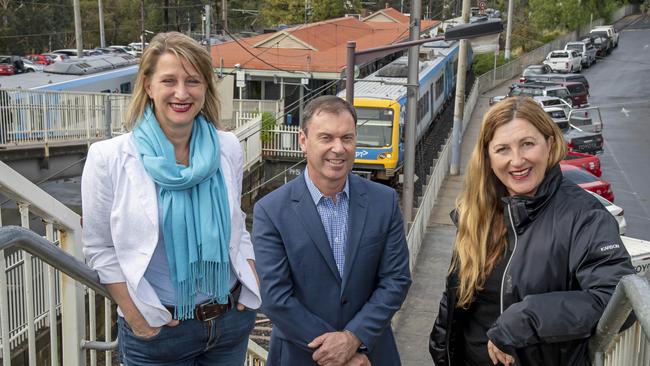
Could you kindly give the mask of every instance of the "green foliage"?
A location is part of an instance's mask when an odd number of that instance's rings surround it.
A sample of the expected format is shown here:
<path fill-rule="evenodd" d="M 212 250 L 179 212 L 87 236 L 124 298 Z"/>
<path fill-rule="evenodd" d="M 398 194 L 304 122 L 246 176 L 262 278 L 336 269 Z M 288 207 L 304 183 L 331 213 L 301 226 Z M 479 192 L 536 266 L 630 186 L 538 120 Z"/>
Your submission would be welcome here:
<path fill-rule="evenodd" d="M 310 5 L 304 0 L 264 0 L 261 13 L 264 23 L 268 26 L 277 26 L 283 24 L 290 25 L 314 22 L 335 18 L 343 16 L 347 13 L 358 13 L 361 9 L 361 0 L 355 0 L 347 2 L 339 0 L 311 0 Z M 351 8 L 346 8 L 347 3 L 351 4 Z"/>
<path fill-rule="evenodd" d="M 266 0 L 262 6 L 261 10 L 261 14 L 265 24 L 269 26 L 276 26 L 282 24 L 298 24 L 303 23 L 305 16 L 305 4 L 304 0 Z"/>
<path fill-rule="evenodd" d="M 262 115 L 261 139 L 262 142 L 267 142 L 271 141 L 273 132 L 270 132 L 276 127 L 276 119 L 272 113 L 268 112 L 263 112 Z"/>
<path fill-rule="evenodd" d="M 494 53 L 486 53 L 482 54 L 474 55 L 474 59 L 472 67 L 475 75 L 481 75 L 493 69 L 494 65 Z M 497 57 L 497 67 L 504 65 L 507 61 L 505 60 L 504 51 L 500 51 Z"/>

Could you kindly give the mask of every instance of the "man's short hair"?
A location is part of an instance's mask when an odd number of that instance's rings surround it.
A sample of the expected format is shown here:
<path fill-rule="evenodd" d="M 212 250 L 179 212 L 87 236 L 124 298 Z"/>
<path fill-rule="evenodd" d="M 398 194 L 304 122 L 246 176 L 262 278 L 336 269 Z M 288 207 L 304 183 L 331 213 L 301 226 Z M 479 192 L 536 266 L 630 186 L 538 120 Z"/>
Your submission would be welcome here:
<path fill-rule="evenodd" d="M 357 118 L 356 111 L 352 105 L 342 98 L 332 95 L 323 95 L 325 96 L 320 96 L 310 101 L 306 106 L 303 113 L 303 117 L 301 121 L 301 128 L 306 135 L 308 126 L 313 116 L 320 112 L 323 112 L 338 115 L 346 112 L 350 114 L 353 118 L 355 126 L 356 128 Z"/>

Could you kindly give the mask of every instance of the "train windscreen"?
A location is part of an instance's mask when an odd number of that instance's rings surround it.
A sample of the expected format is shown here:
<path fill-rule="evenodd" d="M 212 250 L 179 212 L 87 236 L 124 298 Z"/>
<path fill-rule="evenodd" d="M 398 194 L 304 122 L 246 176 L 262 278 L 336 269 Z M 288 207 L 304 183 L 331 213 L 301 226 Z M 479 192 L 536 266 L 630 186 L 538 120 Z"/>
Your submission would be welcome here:
<path fill-rule="evenodd" d="M 394 114 L 394 110 L 386 108 L 370 108 L 356 107 L 357 117 L 357 146 L 362 147 L 387 147 L 391 145 L 392 141 L 392 137 Z"/>

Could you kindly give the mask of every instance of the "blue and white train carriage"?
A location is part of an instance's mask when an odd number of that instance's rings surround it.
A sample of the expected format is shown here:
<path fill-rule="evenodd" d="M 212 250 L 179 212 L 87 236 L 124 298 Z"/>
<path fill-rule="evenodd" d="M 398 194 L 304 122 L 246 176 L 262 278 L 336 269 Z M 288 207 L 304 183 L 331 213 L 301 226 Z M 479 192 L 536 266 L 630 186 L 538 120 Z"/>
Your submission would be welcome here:
<path fill-rule="evenodd" d="M 354 170 L 377 180 L 390 180 L 398 175 L 403 166 L 404 144 L 404 123 L 406 119 L 407 87 L 406 87 L 408 70 L 407 57 L 403 56 L 363 79 L 355 82 L 354 103 L 358 116 L 356 156 Z M 417 105 L 416 141 L 420 141 L 436 118 L 442 111 L 447 102 L 452 99 L 455 86 L 455 78 L 458 55 L 458 42 L 434 41 L 421 46 L 419 68 L 419 99 Z M 345 97 L 345 89 L 338 94 Z"/>

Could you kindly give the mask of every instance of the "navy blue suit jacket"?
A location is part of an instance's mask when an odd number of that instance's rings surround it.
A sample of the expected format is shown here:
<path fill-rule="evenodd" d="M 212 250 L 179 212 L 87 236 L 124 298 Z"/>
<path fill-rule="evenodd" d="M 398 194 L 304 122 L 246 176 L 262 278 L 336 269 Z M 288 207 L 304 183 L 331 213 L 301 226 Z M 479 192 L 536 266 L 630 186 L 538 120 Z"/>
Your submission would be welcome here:
<path fill-rule="evenodd" d="M 395 191 L 389 187 L 364 179 L 352 174 L 348 175 L 350 197 L 346 257 L 343 279 L 339 274 L 329 242 L 315 205 L 302 175 L 261 199 L 254 207 L 253 238 L 257 269 L 261 282 L 262 310 L 273 322 L 268 366 L 313 365 L 312 352 L 307 346 L 313 339 L 327 332 L 348 330 L 355 334 L 367 348 L 368 356 L 373 365 L 401 365 L 390 323 L 392 317 L 404 300 L 411 282 L 409 270 L 409 257 L 402 218 Z"/>

